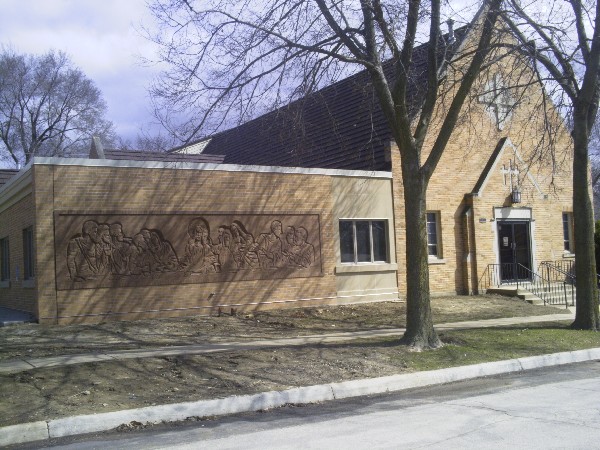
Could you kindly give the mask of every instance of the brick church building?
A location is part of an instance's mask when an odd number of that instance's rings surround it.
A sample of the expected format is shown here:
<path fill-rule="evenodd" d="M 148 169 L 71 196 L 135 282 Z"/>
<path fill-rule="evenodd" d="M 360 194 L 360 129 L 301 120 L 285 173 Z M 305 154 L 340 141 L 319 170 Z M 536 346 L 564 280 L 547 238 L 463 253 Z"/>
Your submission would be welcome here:
<path fill-rule="evenodd" d="M 293 103 L 240 126 L 165 153 L 108 150 L 95 138 L 88 158 L 36 157 L 17 173 L 2 171 L 0 180 L 0 306 L 29 312 L 41 323 L 69 323 L 210 314 L 220 310 L 247 310 L 403 299 L 406 282 L 404 207 L 399 152 L 372 93 L 367 75 L 361 72 Z M 533 106 L 544 93 L 540 85 L 529 86 L 518 102 L 498 90 L 511 76 L 508 66 L 498 63 L 482 82 L 487 90 L 469 106 L 468 119 L 459 123 L 429 185 L 427 196 L 427 227 L 431 292 L 435 294 L 471 294 L 480 292 L 492 272 L 501 282 L 515 278 L 514 266 L 535 273 L 543 261 L 569 261 L 574 258 L 572 211 L 572 151 L 567 129 L 559 126 L 554 160 L 532 158 L 539 147 L 543 117 Z M 461 53 L 461 42 L 472 38 L 470 31 L 458 29 L 451 44 L 454 56 Z M 426 56 L 423 46 L 415 52 L 416 68 Z M 422 77 L 416 76 L 410 88 L 417 93 Z"/>

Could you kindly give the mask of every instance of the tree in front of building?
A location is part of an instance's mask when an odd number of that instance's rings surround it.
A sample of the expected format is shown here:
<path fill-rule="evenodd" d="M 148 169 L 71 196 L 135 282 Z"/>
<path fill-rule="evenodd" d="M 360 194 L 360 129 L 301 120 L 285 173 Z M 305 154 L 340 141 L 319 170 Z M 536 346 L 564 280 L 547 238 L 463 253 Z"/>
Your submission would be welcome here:
<path fill-rule="evenodd" d="M 462 107 L 488 53 L 492 34 L 499 11 L 500 0 L 488 0 L 476 18 L 479 33 L 470 43 L 469 56 L 457 70 L 450 70 L 451 36 L 445 38 L 440 31 L 442 1 L 328 0 L 269 0 L 258 2 L 230 0 L 155 0 L 150 7 L 161 25 L 161 33 L 151 37 L 162 47 L 162 62 L 170 67 L 152 91 L 160 107 L 163 124 L 189 114 L 189 120 L 181 124 L 179 131 L 188 140 L 210 134 L 210 126 L 218 128 L 232 112 L 242 121 L 254 117 L 259 109 L 268 110 L 304 96 L 357 70 L 365 70 L 388 124 L 400 154 L 406 216 L 407 252 L 407 327 L 402 342 L 417 348 L 438 347 L 441 343 L 433 327 L 430 299 L 426 220 L 426 194 L 429 181 L 456 126 Z M 427 51 L 426 67 L 415 67 L 413 62 L 415 51 Z M 450 71 L 454 82 L 444 85 L 451 93 L 440 107 L 441 88 L 448 79 Z M 419 92 L 412 91 L 411 77 L 419 77 Z M 419 48 L 419 39 L 428 45 Z"/>
<path fill-rule="evenodd" d="M 33 156 L 69 156 L 88 149 L 90 140 L 93 135 L 101 136 L 105 142 L 110 142 L 114 139 L 113 126 L 105 117 L 107 107 L 98 88 L 81 70 L 75 67 L 65 53 L 52 51 L 40 56 L 19 54 L 10 49 L 2 48 L 0 52 L 0 158 L 6 162 L 16 166 L 27 164 Z"/>
<path fill-rule="evenodd" d="M 599 258 L 600 260 L 600 220 L 595 221 L 595 226 L 594 241 L 596 266 L 600 268 Z"/>
<path fill-rule="evenodd" d="M 509 0 L 504 17 L 512 33 L 519 40 L 522 52 L 529 58 L 549 84 L 560 87 L 560 95 L 555 98 L 557 105 L 568 113 L 574 150 L 573 167 L 573 217 L 577 232 L 574 237 L 577 262 L 576 267 L 576 283 L 577 293 L 576 316 L 572 328 L 596 330 L 600 329 L 596 265 L 594 253 L 594 225 L 592 199 L 589 180 L 590 164 L 588 149 L 597 115 L 600 92 L 600 3 L 590 0 L 553 1 L 541 8 L 539 2 L 530 2 L 524 5 L 518 0 Z"/>

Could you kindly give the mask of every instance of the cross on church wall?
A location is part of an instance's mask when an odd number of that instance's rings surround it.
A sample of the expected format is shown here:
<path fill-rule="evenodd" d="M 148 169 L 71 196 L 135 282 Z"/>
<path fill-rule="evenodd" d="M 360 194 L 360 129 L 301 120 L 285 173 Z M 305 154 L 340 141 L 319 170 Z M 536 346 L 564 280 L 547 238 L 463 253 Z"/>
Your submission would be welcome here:
<path fill-rule="evenodd" d="M 519 171 L 518 167 L 515 163 L 513 166 L 513 162 L 512 160 L 513 159 L 509 160 L 509 165 L 508 169 L 504 163 L 502 167 L 500 170 L 503 176 L 504 181 L 504 185 L 507 186 L 507 175 L 509 176 L 511 191 L 513 187 L 513 175 L 516 175 L 518 181 Z"/>
<path fill-rule="evenodd" d="M 486 110 L 492 119 L 494 119 L 499 130 L 503 129 L 505 124 L 510 118 L 512 115 L 512 110 L 514 106 L 514 102 L 507 90 L 500 75 L 496 73 L 492 78 L 485 86 L 485 93 L 479 96 L 479 102 L 486 105 Z"/>

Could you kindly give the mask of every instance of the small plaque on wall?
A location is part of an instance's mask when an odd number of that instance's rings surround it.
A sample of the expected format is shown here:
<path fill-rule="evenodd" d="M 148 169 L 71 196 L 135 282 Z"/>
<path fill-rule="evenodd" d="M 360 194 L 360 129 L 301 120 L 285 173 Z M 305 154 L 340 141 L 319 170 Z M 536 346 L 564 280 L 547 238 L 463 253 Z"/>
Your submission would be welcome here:
<path fill-rule="evenodd" d="M 487 221 L 487 219 L 485 218 L 479 218 L 479 223 L 486 223 Z"/>

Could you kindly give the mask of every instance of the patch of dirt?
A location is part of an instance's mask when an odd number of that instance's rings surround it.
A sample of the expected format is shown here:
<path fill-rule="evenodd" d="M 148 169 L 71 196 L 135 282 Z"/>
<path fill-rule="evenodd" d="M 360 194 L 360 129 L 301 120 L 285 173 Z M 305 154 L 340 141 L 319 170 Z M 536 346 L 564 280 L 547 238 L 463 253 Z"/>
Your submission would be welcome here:
<path fill-rule="evenodd" d="M 122 322 L 106 322 L 95 325 L 41 326 L 37 324 L 27 324 L 0 328 L 0 360 L 28 357 L 38 357 L 106 351 L 221 342 L 233 342 L 269 338 L 279 338 L 338 332 L 375 329 L 398 328 L 405 326 L 406 302 L 381 302 L 352 305 L 265 311 L 248 314 L 157 319 Z M 432 309 L 435 323 L 552 314 L 566 311 L 562 309 L 531 305 L 520 300 L 508 297 L 487 295 L 483 296 L 456 296 L 432 298 Z"/>
<path fill-rule="evenodd" d="M 396 345 L 397 339 L 380 339 L 345 343 L 184 356 L 119 360 L 31 370 L 11 375 L 0 375 L 0 426 L 79 414 L 96 413 L 162 404 L 247 394 L 293 387 L 396 374 L 409 370 L 404 358 L 409 349 Z M 0 328 L 0 359 L 5 360 L 121 349 L 130 349 L 214 342 L 231 342 L 273 337 L 287 337 L 334 332 L 403 327 L 405 322 L 405 302 L 385 302 L 358 305 L 271 311 L 236 316 L 198 317 L 103 323 L 98 325 L 42 326 L 32 324 Z M 432 306 L 436 323 L 559 313 L 558 309 L 533 306 L 514 299 L 496 296 L 462 297 L 433 298 Z M 442 335 L 444 342 L 461 345 L 450 337 Z"/>

